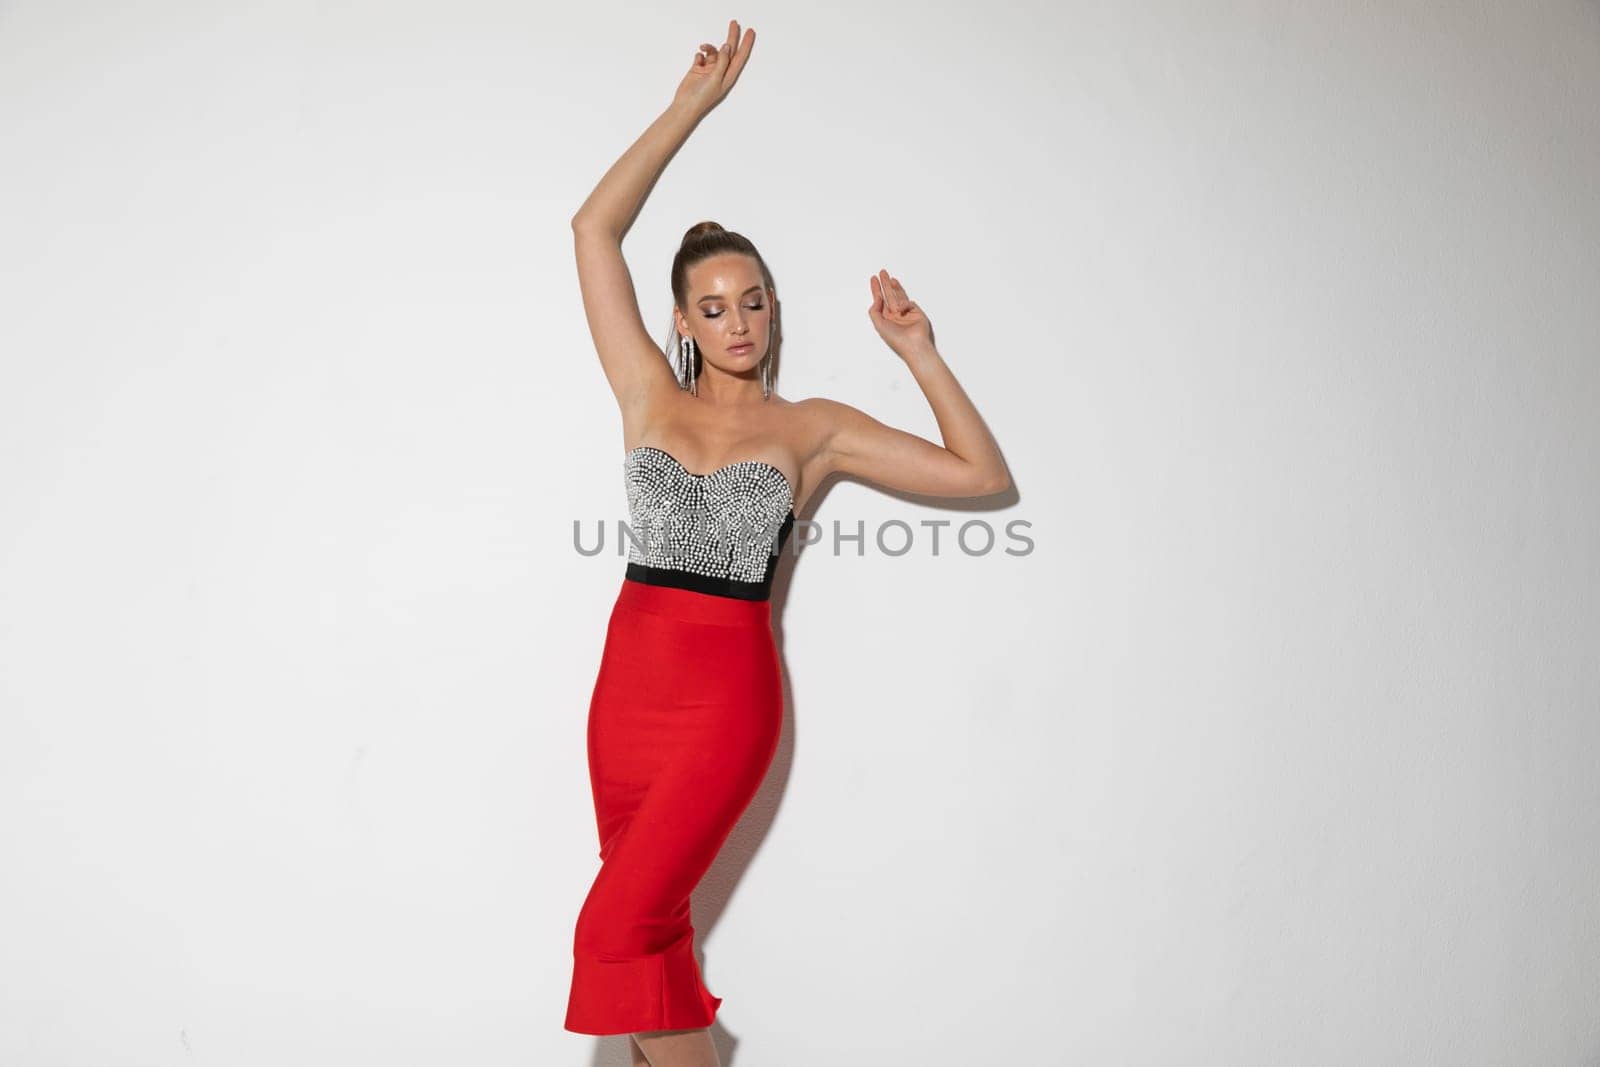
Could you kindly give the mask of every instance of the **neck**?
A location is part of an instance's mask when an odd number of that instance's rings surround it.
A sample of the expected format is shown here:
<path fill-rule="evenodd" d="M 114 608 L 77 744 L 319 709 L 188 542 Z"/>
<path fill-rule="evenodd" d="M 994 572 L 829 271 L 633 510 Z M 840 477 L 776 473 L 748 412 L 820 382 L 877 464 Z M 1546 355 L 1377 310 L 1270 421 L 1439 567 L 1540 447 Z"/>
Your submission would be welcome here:
<path fill-rule="evenodd" d="M 709 368 L 702 372 L 696 383 L 696 399 L 712 405 L 730 407 L 763 403 L 766 399 L 763 395 L 760 381 L 712 373 Z"/>

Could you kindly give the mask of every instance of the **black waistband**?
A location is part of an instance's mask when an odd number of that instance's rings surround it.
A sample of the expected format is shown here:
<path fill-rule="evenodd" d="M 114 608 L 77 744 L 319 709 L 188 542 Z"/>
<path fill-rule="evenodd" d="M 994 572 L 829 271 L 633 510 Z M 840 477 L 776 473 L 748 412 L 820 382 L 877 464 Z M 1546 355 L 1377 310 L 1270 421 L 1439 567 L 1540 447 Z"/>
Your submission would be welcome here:
<path fill-rule="evenodd" d="M 685 589 L 708 594 L 746 600 L 770 600 L 773 567 L 769 566 L 766 578 L 762 581 L 750 581 L 710 576 L 673 568 L 657 567 L 628 562 L 625 573 L 627 578 L 648 584 Z"/>

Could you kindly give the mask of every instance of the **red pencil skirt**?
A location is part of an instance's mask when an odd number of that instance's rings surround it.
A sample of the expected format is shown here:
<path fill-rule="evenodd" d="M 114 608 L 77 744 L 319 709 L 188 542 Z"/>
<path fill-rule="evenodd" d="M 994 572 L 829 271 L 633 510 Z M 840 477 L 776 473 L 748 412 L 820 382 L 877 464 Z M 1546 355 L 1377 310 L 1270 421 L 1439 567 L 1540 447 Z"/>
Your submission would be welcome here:
<path fill-rule="evenodd" d="M 710 1026 L 723 999 L 709 993 L 693 953 L 690 896 L 757 790 L 773 760 L 782 721 L 781 681 L 768 600 L 745 600 L 625 579 L 610 618 L 588 716 L 587 749 L 601 865 L 575 922 L 573 972 L 564 1029 L 578 1033 L 603 1035 Z"/>

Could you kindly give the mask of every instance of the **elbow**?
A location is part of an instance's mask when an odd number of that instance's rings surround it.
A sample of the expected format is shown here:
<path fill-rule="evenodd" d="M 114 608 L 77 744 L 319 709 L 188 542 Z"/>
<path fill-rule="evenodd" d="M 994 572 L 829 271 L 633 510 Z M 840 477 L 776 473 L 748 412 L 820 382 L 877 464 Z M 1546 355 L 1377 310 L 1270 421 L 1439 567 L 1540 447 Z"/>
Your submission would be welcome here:
<path fill-rule="evenodd" d="M 981 482 L 978 488 L 978 495 L 983 496 L 997 495 L 1011 489 L 1014 483 L 1008 471 L 1002 469 L 998 474 L 992 475 Z"/>
<path fill-rule="evenodd" d="M 615 238 L 619 238 L 619 232 L 616 227 L 583 209 L 571 217 L 571 226 L 574 233 L 579 234 L 591 233 L 604 235 Z"/>

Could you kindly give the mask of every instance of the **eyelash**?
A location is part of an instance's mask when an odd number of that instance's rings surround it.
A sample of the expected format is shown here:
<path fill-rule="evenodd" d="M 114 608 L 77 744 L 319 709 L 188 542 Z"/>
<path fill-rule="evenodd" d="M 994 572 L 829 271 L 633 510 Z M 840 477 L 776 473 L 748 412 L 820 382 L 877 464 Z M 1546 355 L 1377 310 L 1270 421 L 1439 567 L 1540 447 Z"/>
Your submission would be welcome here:
<path fill-rule="evenodd" d="M 756 311 L 762 310 L 765 306 L 764 303 L 759 303 L 755 305 L 747 305 L 745 310 Z M 710 319 L 721 318 L 722 312 L 715 313 L 704 313 L 704 317 Z"/>

